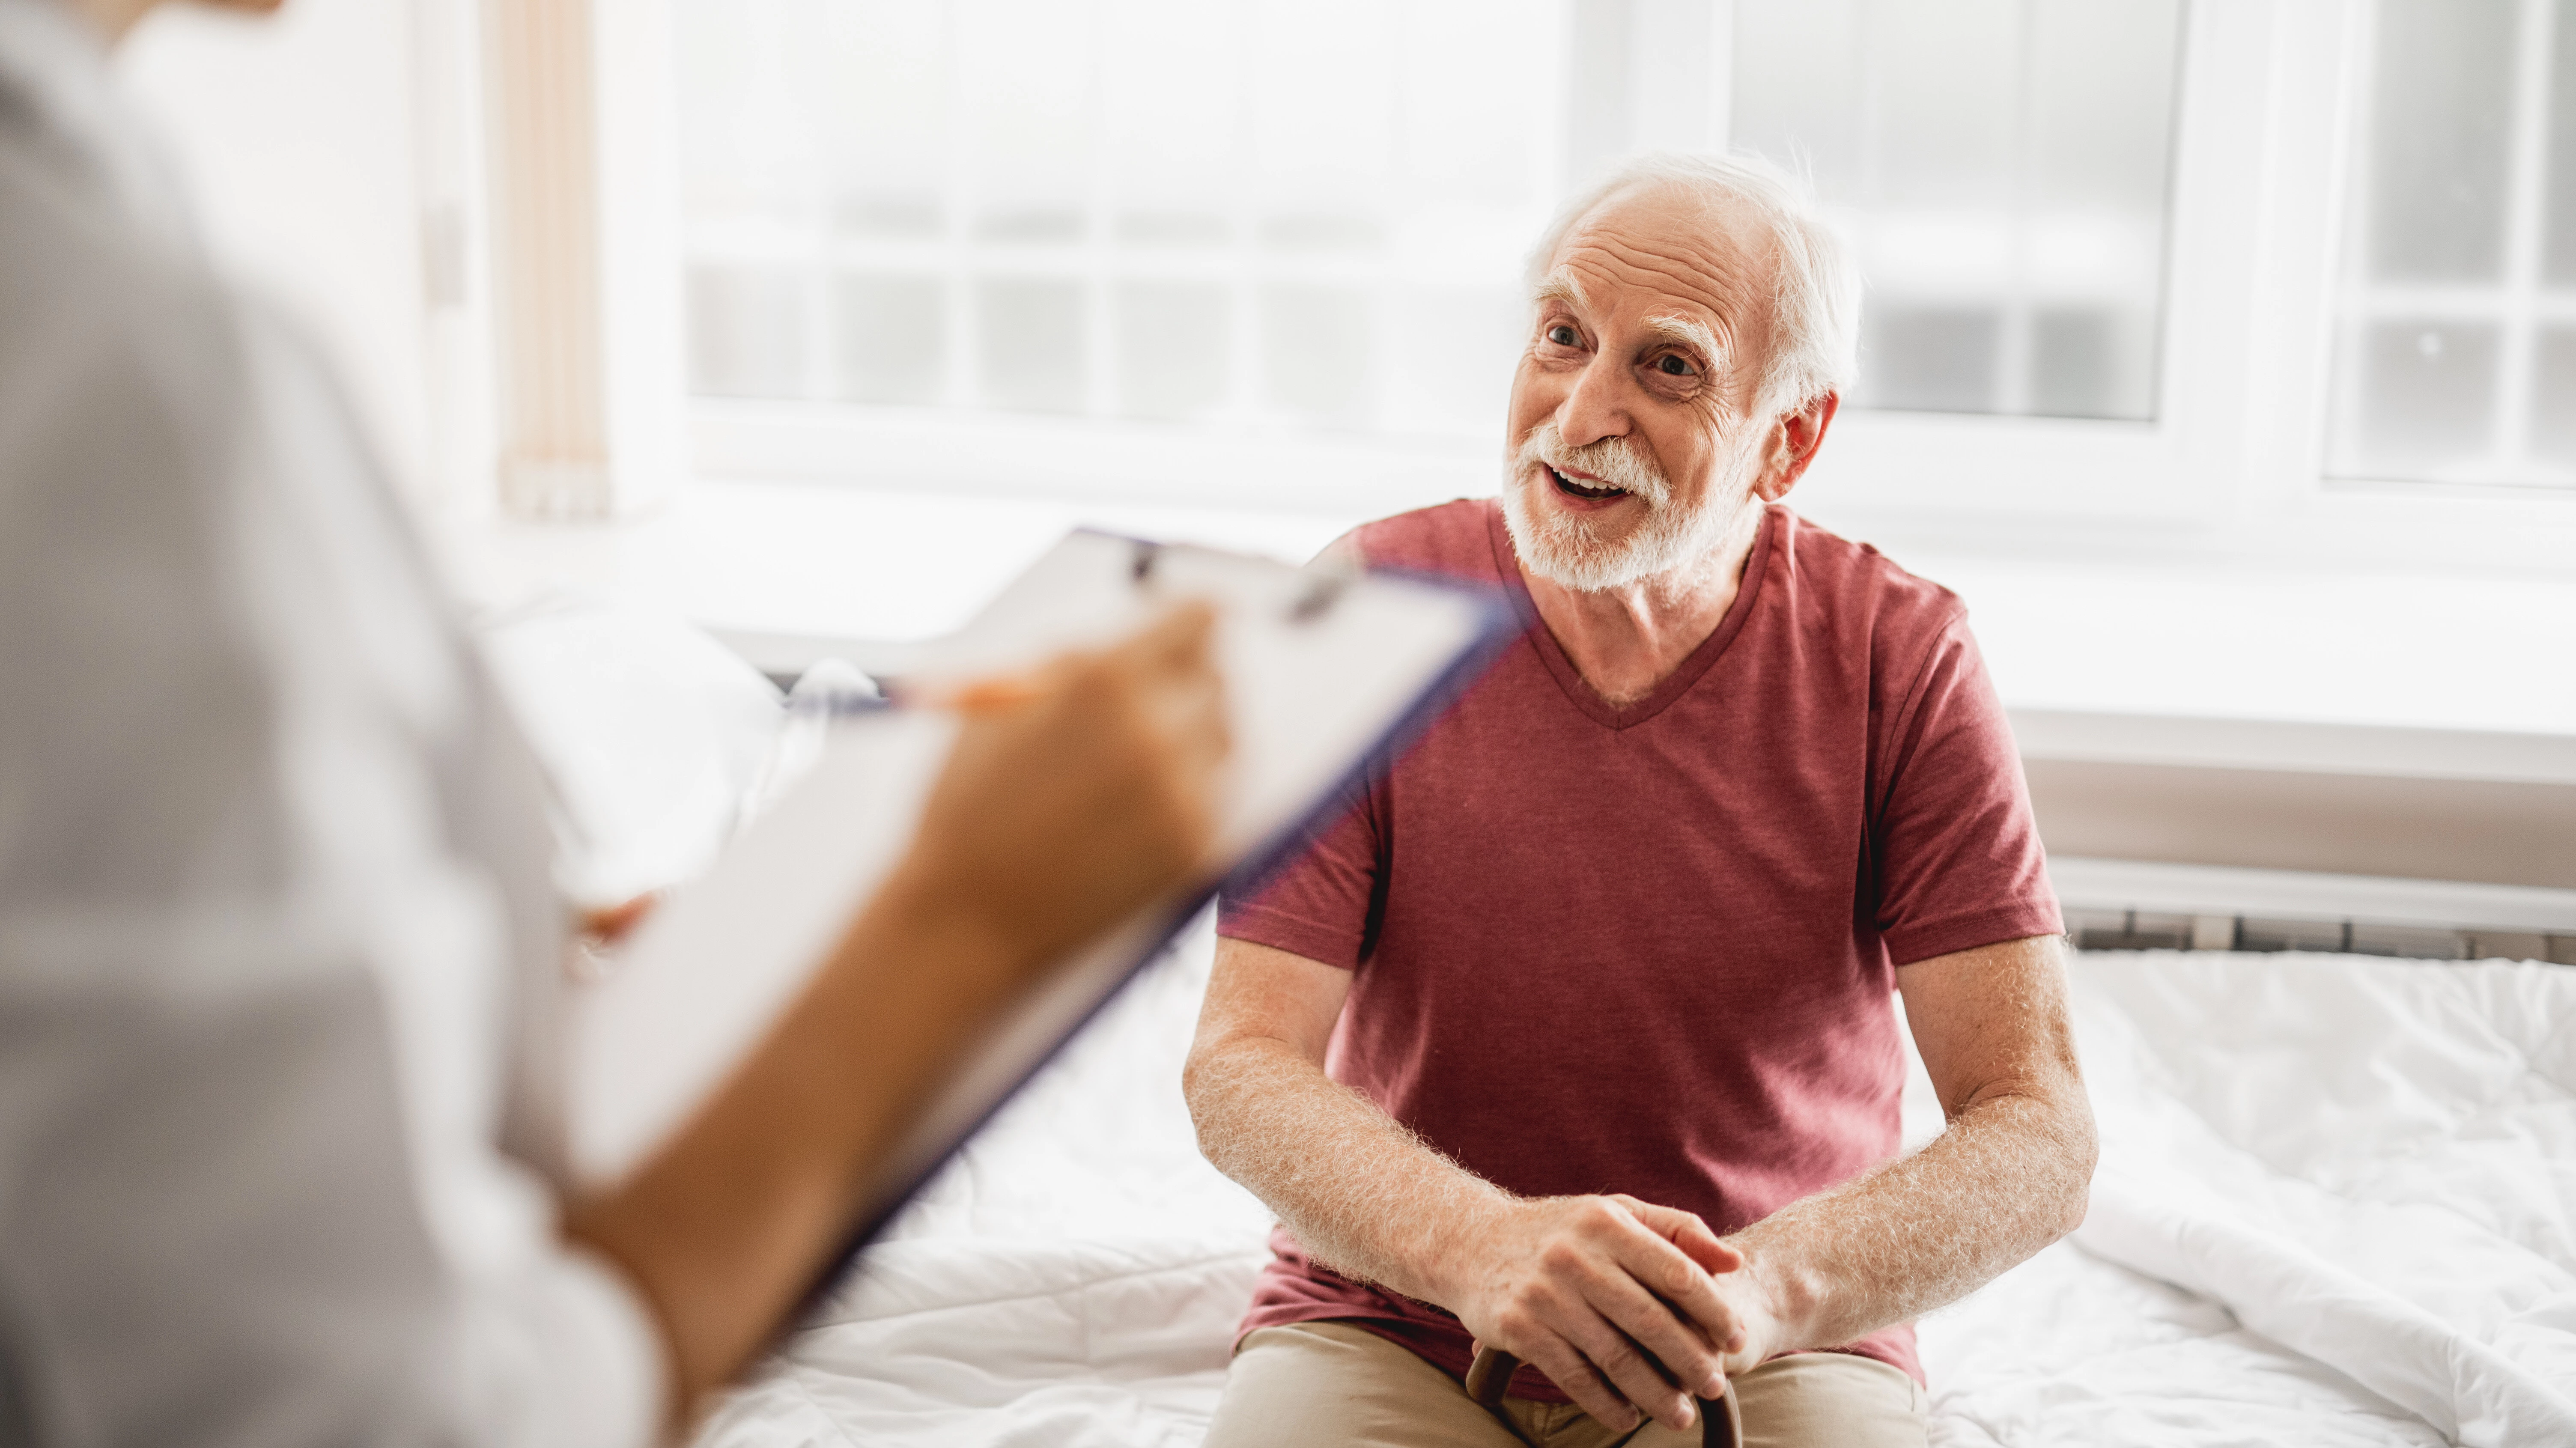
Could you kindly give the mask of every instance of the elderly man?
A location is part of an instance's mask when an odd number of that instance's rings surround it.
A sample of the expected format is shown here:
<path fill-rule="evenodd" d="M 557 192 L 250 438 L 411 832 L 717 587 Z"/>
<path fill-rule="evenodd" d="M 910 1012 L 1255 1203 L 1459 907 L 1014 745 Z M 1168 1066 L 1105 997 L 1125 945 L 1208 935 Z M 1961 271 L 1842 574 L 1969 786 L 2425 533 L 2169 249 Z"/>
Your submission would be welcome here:
<path fill-rule="evenodd" d="M 2025 1258 L 2081 1220 L 2095 1144 L 2068 1028 L 2055 908 L 2008 731 L 1955 597 L 1778 506 L 1817 454 L 1850 376 L 1858 285 L 1843 252 L 1794 183 L 1758 161 L 1665 157 L 1639 162 L 1570 208 L 1533 255 L 1531 324 L 1510 397 L 1508 464 L 1500 501 L 1460 501 L 1363 526 L 1337 546 L 1363 560 L 1501 584 L 1523 607 L 1527 635 L 1408 755 L 1372 777 L 1302 858 L 1228 909 L 1186 1087 L 1207 1156 L 1266 1200 L 1281 1221 L 1208 1444 L 1586 1444 L 1695 1442 L 1693 1398 L 1733 1384 L 1755 1443 L 1869 1445 L 1924 1442 L 1922 1377 L 1906 1322 Z M 1949 1120 L 1927 1148 L 1898 1159 L 1901 1056 L 1896 992 Z M 1524 1359 L 1497 1421 L 1461 1391 L 1476 1342 Z"/>

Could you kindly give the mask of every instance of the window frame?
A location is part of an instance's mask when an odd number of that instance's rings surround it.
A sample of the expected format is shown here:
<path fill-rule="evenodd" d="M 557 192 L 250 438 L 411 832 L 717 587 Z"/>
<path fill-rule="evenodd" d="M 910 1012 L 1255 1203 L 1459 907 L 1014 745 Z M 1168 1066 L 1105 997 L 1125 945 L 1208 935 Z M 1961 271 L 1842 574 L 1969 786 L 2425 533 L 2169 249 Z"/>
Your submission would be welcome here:
<path fill-rule="evenodd" d="M 2337 318 L 2362 103 L 2367 95 L 2365 14 L 2343 0 L 2265 0 L 2247 12 L 2265 11 L 2261 151 L 2267 160 L 2255 230 L 2247 432 L 2233 522 L 2220 541 L 2232 552 L 2377 564 L 2564 572 L 2576 563 L 2576 490 L 2329 475 Z"/>
<path fill-rule="evenodd" d="M 2240 142 L 2263 121 L 2265 36 L 2246 22 L 2255 5 L 2185 4 L 2166 239 L 2164 302 L 2156 365 L 2157 416 L 2149 421 L 1876 411 L 1851 413 L 1837 422 L 1809 496 L 1830 492 L 1837 508 L 1891 524 L 1940 529 L 1974 519 L 2006 517 L 2075 534 L 2097 533 L 2104 524 L 2139 526 L 2174 540 L 2202 534 L 2229 502 L 2227 486 L 2247 440 L 2248 349 L 2256 313 L 2253 282 L 2228 242 L 2231 223 L 2259 208 L 2264 178 L 2259 149 Z"/>

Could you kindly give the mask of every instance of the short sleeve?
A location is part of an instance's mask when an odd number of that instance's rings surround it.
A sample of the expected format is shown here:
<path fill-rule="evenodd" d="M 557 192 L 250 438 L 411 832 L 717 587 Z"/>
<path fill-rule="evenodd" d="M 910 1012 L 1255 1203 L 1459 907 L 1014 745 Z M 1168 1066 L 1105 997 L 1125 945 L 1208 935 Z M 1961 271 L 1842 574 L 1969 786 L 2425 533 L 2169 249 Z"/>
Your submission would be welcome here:
<path fill-rule="evenodd" d="M 1268 946 L 1342 969 L 1356 969 L 1368 952 L 1379 900 L 1381 834 L 1375 822 L 1371 789 L 1360 783 L 1344 790 L 1340 808 L 1306 831 L 1297 845 L 1275 865 L 1241 887 L 1230 885 L 1220 900 L 1218 934 Z"/>
<path fill-rule="evenodd" d="M 1935 635 L 1891 723 L 1885 777 L 1877 783 L 1871 840 L 1877 896 L 1875 921 L 1893 963 L 1900 966 L 1983 945 L 2060 932 L 2062 923 L 2008 720 L 1964 619 L 1955 617 Z"/>

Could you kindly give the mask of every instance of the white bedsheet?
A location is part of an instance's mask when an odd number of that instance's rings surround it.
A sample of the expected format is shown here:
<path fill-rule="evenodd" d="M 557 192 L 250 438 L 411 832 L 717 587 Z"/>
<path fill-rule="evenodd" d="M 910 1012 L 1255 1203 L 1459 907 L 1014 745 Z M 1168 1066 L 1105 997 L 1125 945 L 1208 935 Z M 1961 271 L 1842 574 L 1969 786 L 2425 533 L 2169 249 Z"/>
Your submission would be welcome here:
<path fill-rule="evenodd" d="M 2083 1046 L 2107 1147 L 2084 1229 L 1920 1327 L 1938 1445 L 2576 1445 L 2576 970 L 2524 964 L 2433 965 L 2352 957 L 2157 953 L 2086 955 L 2076 965 Z M 1176 1083 L 1208 951 L 1204 925 L 974 1144 L 750 1386 L 732 1394 L 701 1431 L 701 1448 L 897 1445 L 1181 1448 L 1198 1442 L 1219 1388 L 1231 1335 L 1264 1254 L 1265 1211 L 1197 1158 Z M 1915 1095 L 1908 1135 L 1921 1136 L 1927 1100 Z"/>

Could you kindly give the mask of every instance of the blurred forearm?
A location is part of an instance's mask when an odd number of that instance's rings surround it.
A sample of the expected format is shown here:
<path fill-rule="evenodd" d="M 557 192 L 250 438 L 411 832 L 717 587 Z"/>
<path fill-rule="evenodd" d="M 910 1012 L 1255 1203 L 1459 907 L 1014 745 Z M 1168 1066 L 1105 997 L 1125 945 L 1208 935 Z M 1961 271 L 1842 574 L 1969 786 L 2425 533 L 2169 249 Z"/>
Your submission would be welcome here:
<path fill-rule="evenodd" d="M 1010 943 L 979 922 L 971 908 L 918 881 L 900 881 L 882 892 L 845 935 L 830 962 L 768 1040 L 663 1150 L 617 1190 L 571 1211 L 566 1233 L 618 1262 L 657 1310 L 669 1352 L 675 1420 L 757 1354 L 841 1241 L 879 1162 L 1030 968 Z"/>
<path fill-rule="evenodd" d="M 1221 685 L 1208 653 L 1214 614 L 1186 603 L 1125 643 L 1098 654 L 1071 654 L 969 711 L 901 867 L 878 889 L 785 1017 L 680 1133 L 629 1182 L 571 1212 L 566 1231 L 623 1265 L 657 1311 L 669 1349 L 675 1421 L 763 1346 L 847 1232 L 885 1156 L 994 1015 L 1072 948 L 1205 868 L 1221 767 L 1230 748 Z"/>

